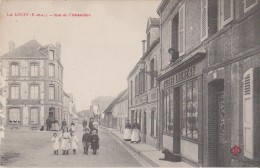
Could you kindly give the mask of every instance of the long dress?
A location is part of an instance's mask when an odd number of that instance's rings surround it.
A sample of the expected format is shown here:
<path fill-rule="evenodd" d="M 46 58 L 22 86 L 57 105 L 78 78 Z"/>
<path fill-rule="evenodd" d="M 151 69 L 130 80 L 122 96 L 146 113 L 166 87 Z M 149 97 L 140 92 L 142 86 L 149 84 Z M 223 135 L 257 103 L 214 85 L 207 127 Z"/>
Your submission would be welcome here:
<path fill-rule="evenodd" d="M 93 149 L 94 150 L 99 149 L 99 139 L 98 135 L 92 135 L 91 140 L 91 149 Z"/>
<path fill-rule="evenodd" d="M 78 147 L 78 138 L 76 136 L 72 136 L 71 139 L 71 149 L 77 149 Z"/>
<path fill-rule="evenodd" d="M 134 123 L 133 125 L 133 129 L 131 137 L 131 142 L 140 142 L 140 138 L 139 131 L 140 133 L 139 128 L 139 124 L 138 123 Z"/>
<path fill-rule="evenodd" d="M 55 150 L 59 150 L 60 145 L 59 141 L 59 137 L 52 137 L 51 140 L 53 143 L 53 149 Z"/>
<path fill-rule="evenodd" d="M 125 125 L 124 136 L 124 140 L 126 141 L 130 141 L 131 140 L 132 130 L 131 125 L 132 124 L 128 123 Z"/>
<path fill-rule="evenodd" d="M 62 150 L 69 150 L 70 148 L 70 142 L 71 136 L 69 132 L 65 132 L 61 134 L 60 138 L 62 138 L 61 147 Z"/>

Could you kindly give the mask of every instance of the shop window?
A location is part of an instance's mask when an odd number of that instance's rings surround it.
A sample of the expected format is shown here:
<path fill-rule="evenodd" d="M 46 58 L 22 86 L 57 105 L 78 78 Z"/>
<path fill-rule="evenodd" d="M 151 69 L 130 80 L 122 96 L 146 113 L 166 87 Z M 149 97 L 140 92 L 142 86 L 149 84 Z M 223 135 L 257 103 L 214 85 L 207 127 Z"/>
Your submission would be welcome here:
<path fill-rule="evenodd" d="M 38 99 L 39 97 L 39 85 L 35 84 L 31 84 L 33 85 L 30 85 L 30 98 L 33 99 Z"/>
<path fill-rule="evenodd" d="M 19 99 L 20 95 L 20 86 L 17 84 L 12 84 L 10 87 L 10 98 L 13 99 Z"/>
<path fill-rule="evenodd" d="M 163 104 L 164 120 L 163 129 L 165 133 L 173 133 L 173 89 L 168 89 L 163 92 Z"/>
<path fill-rule="evenodd" d="M 195 80 L 193 81 L 183 85 L 182 88 L 182 103 L 181 122 L 181 135 L 192 139 L 197 139 L 198 137 L 198 84 L 197 80 Z"/>
<path fill-rule="evenodd" d="M 9 111 L 9 124 L 21 124 L 21 115 L 20 108 L 10 108 Z"/>
<path fill-rule="evenodd" d="M 258 4 L 258 0 L 245 0 L 243 1 L 244 3 L 244 12 L 246 13 L 247 12 Z"/>
<path fill-rule="evenodd" d="M 18 76 L 19 74 L 19 67 L 18 63 L 14 62 L 12 63 L 11 64 L 11 76 Z"/>
<path fill-rule="evenodd" d="M 37 108 L 31 108 L 30 111 L 30 118 L 31 124 L 39 124 L 39 109 Z"/>
<path fill-rule="evenodd" d="M 37 63 L 31 63 L 30 66 L 30 75 L 33 76 L 38 76 L 38 68 L 39 70 L 38 65 Z"/>

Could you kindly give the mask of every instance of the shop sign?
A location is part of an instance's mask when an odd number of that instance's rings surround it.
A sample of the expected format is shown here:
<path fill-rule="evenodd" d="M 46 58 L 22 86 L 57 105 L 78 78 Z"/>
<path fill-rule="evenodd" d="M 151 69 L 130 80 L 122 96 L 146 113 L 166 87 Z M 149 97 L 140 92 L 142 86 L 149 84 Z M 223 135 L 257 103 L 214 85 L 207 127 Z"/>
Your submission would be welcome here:
<path fill-rule="evenodd" d="M 191 66 L 193 67 L 190 67 L 178 73 L 167 79 L 163 81 L 163 85 L 164 89 L 166 87 L 172 86 L 181 82 L 189 79 L 195 76 L 195 66 Z"/>

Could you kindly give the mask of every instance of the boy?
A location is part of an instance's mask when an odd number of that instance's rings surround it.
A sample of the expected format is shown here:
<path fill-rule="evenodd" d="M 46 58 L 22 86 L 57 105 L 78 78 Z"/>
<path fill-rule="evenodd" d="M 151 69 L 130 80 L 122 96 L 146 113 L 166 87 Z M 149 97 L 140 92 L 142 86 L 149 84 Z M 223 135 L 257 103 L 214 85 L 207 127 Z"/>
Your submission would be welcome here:
<path fill-rule="evenodd" d="M 57 137 L 57 133 L 53 133 L 53 137 L 51 139 L 52 143 L 53 141 L 54 155 L 58 155 L 59 145 L 60 145 L 59 142 L 59 138 Z"/>
<path fill-rule="evenodd" d="M 99 149 L 99 138 L 97 134 L 97 130 L 95 128 L 92 132 L 91 141 L 91 149 L 93 149 L 93 153 L 95 156 L 97 149 Z"/>
<path fill-rule="evenodd" d="M 84 150 L 84 154 L 88 155 L 86 154 L 88 154 L 88 149 L 91 142 L 91 136 L 89 132 L 89 130 L 90 129 L 86 128 L 83 135 L 82 140 L 82 142 Z"/>

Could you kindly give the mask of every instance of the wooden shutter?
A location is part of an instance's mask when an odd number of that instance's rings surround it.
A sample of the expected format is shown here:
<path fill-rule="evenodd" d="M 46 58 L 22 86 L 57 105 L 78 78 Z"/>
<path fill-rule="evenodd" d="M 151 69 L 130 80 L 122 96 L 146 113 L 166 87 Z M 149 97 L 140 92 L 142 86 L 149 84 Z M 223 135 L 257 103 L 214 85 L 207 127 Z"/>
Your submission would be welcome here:
<path fill-rule="evenodd" d="M 185 4 L 183 4 L 183 5 L 179 10 L 179 15 L 178 30 L 179 35 L 178 38 L 178 42 L 179 56 L 183 56 L 181 55 L 185 54 Z"/>
<path fill-rule="evenodd" d="M 208 0 L 201 0 L 201 41 L 204 41 L 208 36 Z"/>
<path fill-rule="evenodd" d="M 244 73 L 243 82 L 244 82 L 243 89 L 243 130 L 244 150 L 244 156 L 246 156 L 248 158 L 253 159 L 253 110 L 254 112 L 253 103 L 253 98 L 254 100 L 253 93 L 254 89 L 252 88 L 254 87 L 253 82 L 253 77 L 254 73 L 253 72 L 253 68 L 251 68 Z"/>
<path fill-rule="evenodd" d="M 252 8 L 258 4 L 258 0 L 244 0 L 244 12 L 246 12 L 250 10 Z"/>
<path fill-rule="evenodd" d="M 168 24 L 169 40 L 169 48 L 173 47 L 172 46 L 172 20 L 170 20 Z"/>
<path fill-rule="evenodd" d="M 232 21 L 234 17 L 234 9 L 233 11 L 234 7 L 234 3 L 233 0 L 221 0 L 221 28 L 225 27 L 224 26 Z"/>

